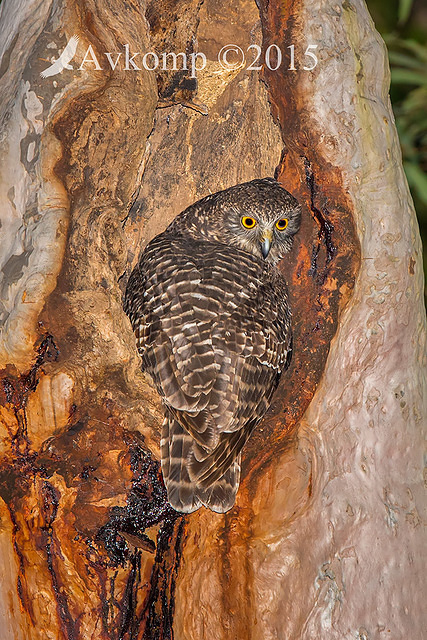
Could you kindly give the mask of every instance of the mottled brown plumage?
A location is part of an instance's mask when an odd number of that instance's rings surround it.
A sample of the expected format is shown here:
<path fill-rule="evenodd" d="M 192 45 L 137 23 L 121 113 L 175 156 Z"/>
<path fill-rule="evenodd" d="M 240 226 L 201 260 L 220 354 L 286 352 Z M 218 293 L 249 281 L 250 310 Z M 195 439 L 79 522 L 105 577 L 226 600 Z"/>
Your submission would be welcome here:
<path fill-rule="evenodd" d="M 239 483 L 241 451 L 250 434 L 267 410 L 281 374 L 289 365 L 292 347 L 291 316 L 286 285 L 275 264 L 289 250 L 300 223 L 300 208 L 296 200 L 272 179 L 268 178 L 239 185 L 206 197 L 179 214 L 168 228 L 149 243 L 129 279 L 125 297 L 125 308 L 135 332 L 144 370 L 151 375 L 163 400 L 165 415 L 161 444 L 163 473 L 170 503 L 179 511 L 192 512 L 203 504 L 218 512 L 225 512 L 233 506 Z"/>

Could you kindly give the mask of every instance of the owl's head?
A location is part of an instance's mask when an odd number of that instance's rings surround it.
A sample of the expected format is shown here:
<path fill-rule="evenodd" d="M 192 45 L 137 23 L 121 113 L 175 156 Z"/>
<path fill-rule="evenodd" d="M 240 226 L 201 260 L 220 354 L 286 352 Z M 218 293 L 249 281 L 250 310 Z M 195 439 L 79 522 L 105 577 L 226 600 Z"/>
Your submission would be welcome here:
<path fill-rule="evenodd" d="M 300 227 L 301 207 L 296 199 L 272 178 L 264 178 L 237 185 L 204 198 L 181 213 L 169 227 L 175 231 L 182 232 L 184 228 L 186 233 L 195 239 L 206 239 L 242 249 L 273 264 L 278 262 L 291 248 L 293 239 Z"/>

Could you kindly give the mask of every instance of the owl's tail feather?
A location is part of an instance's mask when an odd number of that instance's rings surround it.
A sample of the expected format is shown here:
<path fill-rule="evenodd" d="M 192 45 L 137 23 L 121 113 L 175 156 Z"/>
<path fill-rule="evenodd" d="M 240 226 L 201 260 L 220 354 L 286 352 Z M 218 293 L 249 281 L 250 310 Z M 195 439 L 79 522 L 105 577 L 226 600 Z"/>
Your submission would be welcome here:
<path fill-rule="evenodd" d="M 205 487 L 209 487 L 214 483 L 220 480 L 226 473 L 229 468 L 232 468 L 235 460 L 240 461 L 240 453 L 244 445 L 248 439 L 256 423 L 256 421 L 246 423 L 245 427 L 236 431 L 222 434 L 221 441 L 211 454 L 203 458 L 198 456 L 195 450 L 195 455 L 191 456 L 189 467 L 189 475 L 192 480 Z"/>
<path fill-rule="evenodd" d="M 240 477 L 240 456 L 239 456 L 221 477 L 206 488 L 200 485 L 195 485 L 195 490 L 196 494 L 202 503 L 210 509 L 218 513 L 224 513 L 233 507 L 239 485 Z"/>
<path fill-rule="evenodd" d="M 161 444 L 162 472 L 168 495 L 168 499 L 172 507 L 178 511 L 186 513 L 191 513 L 204 505 L 216 512 L 223 513 L 229 510 L 234 504 L 240 477 L 240 455 L 236 458 L 229 468 L 217 479 L 208 486 L 200 484 L 189 477 L 188 466 L 194 440 L 172 416 L 166 418 L 163 424 Z"/>
<path fill-rule="evenodd" d="M 191 481 L 187 471 L 186 462 L 190 452 L 193 441 L 192 437 L 187 433 L 173 417 L 166 417 L 163 423 L 162 429 L 161 448 L 161 458 L 162 472 L 168 495 L 168 499 L 172 507 L 178 511 L 186 513 L 190 513 L 198 509 L 202 503 L 195 494 L 194 489 L 194 485 Z"/>

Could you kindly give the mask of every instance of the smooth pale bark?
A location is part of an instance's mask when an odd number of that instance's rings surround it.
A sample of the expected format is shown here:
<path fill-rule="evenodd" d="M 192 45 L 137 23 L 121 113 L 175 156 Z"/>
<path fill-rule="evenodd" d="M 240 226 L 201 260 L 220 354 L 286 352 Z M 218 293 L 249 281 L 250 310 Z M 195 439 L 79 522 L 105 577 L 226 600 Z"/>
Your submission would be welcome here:
<path fill-rule="evenodd" d="M 271 2 L 182 0 L 175 3 L 64 2 L 3 0 L 0 10 L 1 172 L 1 337 L 1 528 L 0 626 L 4 640 L 47 638 L 163 638 L 188 639 L 408 638 L 420 640 L 427 625 L 424 609 L 422 426 L 426 416 L 425 335 L 420 241 L 388 98 L 389 75 L 384 47 L 362 2 Z M 302 231 L 283 270 L 290 286 L 295 328 L 295 363 L 277 393 L 272 410 L 245 450 L 243 479 L 235 508 L 223 516 L 204 510 L 177 521 L 167 507 L 157 465 L 161 408 L 151 384 L 140 372 L 132 331 L 121 307 L 121 291 L 142 246 L 188 204 L 206 194 L 246 180 L 272 174 L 277 166 L 280 181 L 306 205 Z M 104 52 L 121 52 L 126 42 L 133 51 L 195 51 L 195 36 L 208 61 L 198 76 L 198 91 L 185 74 L 108 70 Z M 284 55 L 294 43 L 298 71 L 258 72 L 223 70 L 215 56 L 229 42 L 241 46 L 278 44 Z M 39 75 L 75 33 L 80 39 L 73 69 L 43 80 Z M 104 68 L 76 70 L 90 43 Z M 317 44 L 318 66 L 311 72 L 300 68 L 312 60 L 302 55 L 309 44 Z"/>

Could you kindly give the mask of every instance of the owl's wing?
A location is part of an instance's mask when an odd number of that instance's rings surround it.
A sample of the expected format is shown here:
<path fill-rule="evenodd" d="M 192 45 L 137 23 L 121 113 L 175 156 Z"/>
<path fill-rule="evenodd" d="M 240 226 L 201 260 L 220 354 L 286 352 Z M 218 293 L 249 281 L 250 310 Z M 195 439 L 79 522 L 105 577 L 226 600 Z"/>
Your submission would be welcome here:
<path fill-rule="evenodd" d="M 215 446 L 218 436 L 212 417 L 207 409 L 209 402 L 209 395 L 215 382 L 219 368 L 212 346 L 211 327 L 218 314 L 218 307 L 213 304 L 203 287 L 203 267 L 189 257 L 186 248 L 179 243 L 171 243 L 159 235 L 147 248 L 139 264 L 130 277 L 125 298 L 125 309 L 131 320 L 137 339 L 137 345 L 143 361 L 143 367 L 152 377 L 165 404 L 198 442 L 210 448 Z"/>
<path fill-rule="evenodd" d="M 289 366 L 292 352 L 292 334 L 286 286 L 281 275 L 264 272 L 260 280 L 258 271 L 251 258 L 245 264 L 239 255 L 239 264 L 232 265 L 231 273 L 235 273 L 235 284 L 227 284 L 234 295 L 230 313 L 223 307 L 211 331 L 213 350 L 220 367 L 209 398 L 209 410 L 214 419 L 218 436 L 214 447 L 208 448 L 195 443 L 187 464 L 189 478 L 199 487 L 199 493 L 218 486 L 227 470 L 232 468 L 253 429 L 267 411 L 281 374 Z M 214 260 L 220 260 L 217 254 Z M 233 260 L 227 255 L 227 261 Z M 252 281 L 253 287 L 247 287 Z M 212 501 L 208 504 L 212 509 Z"/>
<path fill-rule="evenodd" d="M 217 445 L 213 450 L 209 451 L 199 446 L 194 446 L 188 462 L 188 474 L 192 481 L 201 487 L 208 488 L 219 480 L 238 456 L 257 423 L 262 419 L 268 408 L 280 378 L 280 372 L 289 366 L 292 350 L 290 343 L 286 353 L 286 361 L 279 368 L 277 359 L 273 357 L 269 360 L 269 364 L 261 365 L 260 361 L 253 356 L 240 363 L 240 371 L 236 371 L 236 377 L 239 382 L 239 387 L 234 404 L 236 416 L 232 424 L 233 429 L 221 432 Z"/>

